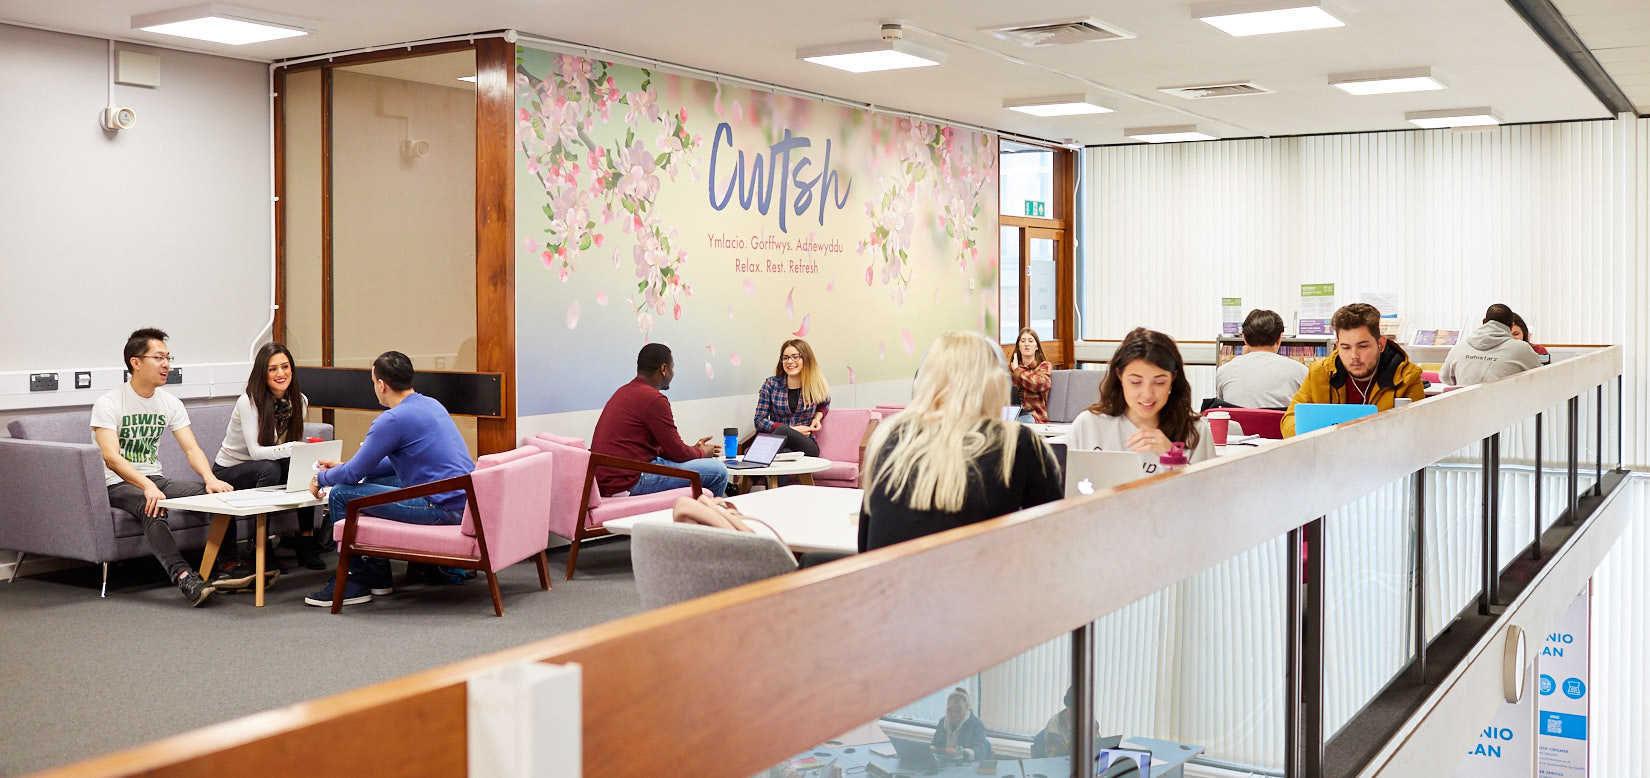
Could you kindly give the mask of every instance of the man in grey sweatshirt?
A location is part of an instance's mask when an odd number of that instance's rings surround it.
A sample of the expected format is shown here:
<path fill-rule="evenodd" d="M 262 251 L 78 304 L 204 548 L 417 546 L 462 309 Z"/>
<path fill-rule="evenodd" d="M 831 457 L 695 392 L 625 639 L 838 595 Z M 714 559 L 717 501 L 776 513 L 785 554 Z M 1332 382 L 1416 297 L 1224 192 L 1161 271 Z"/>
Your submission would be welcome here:
<path fill-rule="evenodd" d="M 1447 385 L 1469 385 L 1485 383 L 1540 366 L 1539 358 L 1529 344 L 1513 336 L 1511 328 L 1515 316 L 1508 306 L 1497 303 L 1488 307 L 1481 326 L 1452 347 L 1439 372 L 1440 379 Z"/>

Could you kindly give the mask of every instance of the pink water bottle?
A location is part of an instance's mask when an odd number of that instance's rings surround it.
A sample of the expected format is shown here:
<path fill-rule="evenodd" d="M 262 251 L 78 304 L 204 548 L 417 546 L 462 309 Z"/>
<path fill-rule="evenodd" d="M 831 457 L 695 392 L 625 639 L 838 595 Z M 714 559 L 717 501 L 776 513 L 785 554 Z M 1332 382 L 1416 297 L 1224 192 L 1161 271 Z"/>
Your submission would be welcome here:
<path fill-rule="evenodd" d="M 1159 456 L 1159 472 L 1167 472 L 1182 469 L 1189 464 L 1185 451 L 1185 444 L 1181 442 L 1173 442 L 1168 451 Z"/>

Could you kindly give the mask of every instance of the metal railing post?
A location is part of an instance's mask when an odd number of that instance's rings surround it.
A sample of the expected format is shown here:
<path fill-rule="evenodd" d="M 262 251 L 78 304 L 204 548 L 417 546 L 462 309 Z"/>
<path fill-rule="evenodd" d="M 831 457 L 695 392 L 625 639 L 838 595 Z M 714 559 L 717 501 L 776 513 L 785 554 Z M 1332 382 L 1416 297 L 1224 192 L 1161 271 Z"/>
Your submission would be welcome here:
<path fill-rule="evenodd" d="M 1570 398 L 1567 402 L 1568 448 L 1567 474 L 1568 478 L 1567 497 L 1567 514 L 1566 523 L 1573 524 L 1577 522 L 1579 510 L 1579 396 Z"/>
<path fill-rule="evenodd" d="M 1542 558 L 1541 541 L 1543 529 L 1543 503 L 1542 499 L 1543 481 L 1543 459 L 1544 455 L 1543 438 L 1544 414 L 1538 413 L 1535 419 L 1535 448 L 1534 471 L 1533 538 L 1531 558 L 1538 561 Z"/>
<path fill-rule="evenodd" d="M 1414 640 L 1415 664 L 1418 682 L 1424 684 L 1426 680 L 1426 663 L 1427 641 L 1425 612 L 1426 494 L 1426 469 L 1416 472 L 1414 511 L 1415 523 L 1413 578 L 1414 582 L 1413 599 Z"/>
<path fill-rule="evenodd" d="M 1285 757 L 1286 778 L 1315 778 L 1322 774 L 1324 753 L 1323 710 L 1323 646 L 1324 516 L 1288 533 L 1289 583 L 1287 602 L 1289 620 L 1287 684 L 1289 688 L 1289 700 L 1286 706 Z"/>
<path fill-rule="evenodd" d="M 1071 778 L 1092 778 L 1096 753 L 1092 722 L 1096 720 L 1094 705 L 1095 670 L 1094 665 L 1094 625 L 1091 621 L 1071 632 L 1071 675 L 1074 689 L 1072 710 L 1074 740 L 1072 748 Z"/>

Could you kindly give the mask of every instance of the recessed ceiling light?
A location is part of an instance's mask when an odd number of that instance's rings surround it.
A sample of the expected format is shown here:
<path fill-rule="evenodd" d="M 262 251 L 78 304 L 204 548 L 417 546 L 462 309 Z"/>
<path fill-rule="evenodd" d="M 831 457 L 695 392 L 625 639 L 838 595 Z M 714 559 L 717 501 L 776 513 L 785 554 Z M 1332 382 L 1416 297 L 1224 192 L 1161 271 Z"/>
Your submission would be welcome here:
<path fill-rule="evenodd" d="M 1345 26 L 1343 22 L 1324 9 L 1318 0 L 1256 0 L 1251 2 L 1224 2 L 1199 5 L 1192 8 L 1193 16 L 1235 37 Z"/>
<path fill-rule="evenodd" d="M 1421 128 L 1432 129 L 1458 127 L 1490 126 L 1501 124 L 1501 119 L 1490 107 L 1477 107 L 1473 108 L 1451 109 L 1409 112 L 1405 114 L 1405 120 Z"/>
<path fill-rule="evenodd" d="M 1194 124 L 1135 128 L 1129 128 L 1124 131 L 1128 137 L 1149 143 L 1161 143 L 1219 139 L 1219 136 L 1205 130 Z"/>
<path fill-rule="evenodd" d="M 306 25 L 313 24 L 305 20 L 214 3 L 207 3 L 178 9 L 131 16 L 132 28 L 148 32 L 230 45 L 241 45 L 312 34 L 316 30 Z"/>
<path fill-rule="evenodd" d="M 1329 84 L 1354 95 L 1372 95 L 1445 89 L 1446 85 L 1432 73 L 1429 67 L 1386 71 L 1339 74 L 1329 76 Z"/>
<path fill-rule="evenodd" d="M 945 61 L 944 54 L 901 40 L 876 40 L 801 49 L 797 50 L 797 58 L 818 64 L 854 73 L 859 73 L 939 65 Z"/>
<path fill-rule="evenodd" d="M 477 82 L 477 76 L 473 75 L 468 76 L 458 77 L 458 80 L 465 82 L 468 82 L 473 84 Z"/>
<path fill-rule="evenodd" d="M 1080 93 L 1045 97 L 1004 99 L 1003 104 L 1004 108 L 1041 117 L 1055 117 L 1113 112 L 1113 108 L 1104 105 L 1087 93 Z"/>

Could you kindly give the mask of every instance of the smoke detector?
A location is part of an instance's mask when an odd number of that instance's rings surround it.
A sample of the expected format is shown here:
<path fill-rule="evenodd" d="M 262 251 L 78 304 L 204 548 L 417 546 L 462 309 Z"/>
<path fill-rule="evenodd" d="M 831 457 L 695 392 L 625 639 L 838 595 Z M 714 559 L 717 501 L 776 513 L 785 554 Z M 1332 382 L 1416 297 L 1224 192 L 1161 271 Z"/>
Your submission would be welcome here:
<path fill-rule="evenodd" d="M 136 117 L 133 108 L 109 106 L 101 114 L 101 123 L 104 129 L 114 131 L 130 129 L 135 125 Z"/>
<path fill-rule="evenodd" d="M 1077 17 L 1015 26 L 981 28 L 980 31 L 999 39 L 1025 47 L 1040 47 L 1134 38 L 1133 33 L 1091 17 Z"/>
<path fill-rule="evenodd" d="M 1210 84 L 1161 88 L 1161 92 L 1186 99 L 1194 100 L 1226 97 L 1247 96 L 1273 93 L 1276 91 L 1247 80 Z"/>

